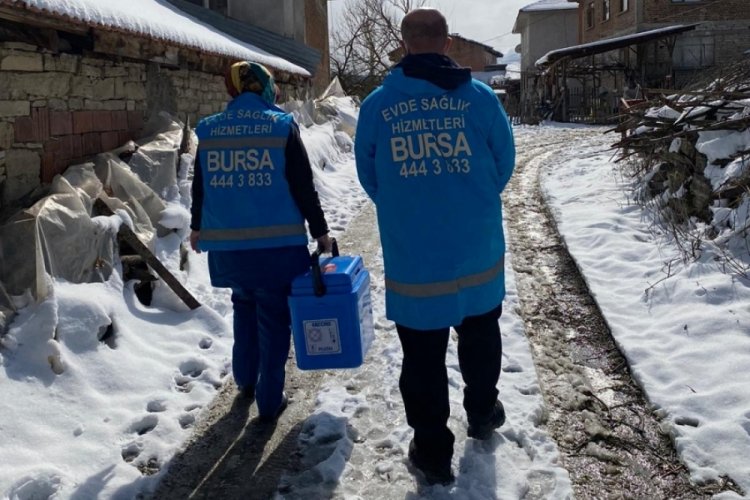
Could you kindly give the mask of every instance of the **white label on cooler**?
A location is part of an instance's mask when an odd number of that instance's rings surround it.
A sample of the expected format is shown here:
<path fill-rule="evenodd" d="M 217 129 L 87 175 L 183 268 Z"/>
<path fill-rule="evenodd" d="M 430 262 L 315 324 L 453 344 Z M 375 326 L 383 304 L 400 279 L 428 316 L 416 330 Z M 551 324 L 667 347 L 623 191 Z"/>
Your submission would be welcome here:
<path fill-rule="evenodd" d="M 337 354 L 341 353 L 341 347 L 338 323 L 338 319 L 323 319 L 319 320 L 313 320 L 303 321 L 307 355 L 320 355 Z"/>

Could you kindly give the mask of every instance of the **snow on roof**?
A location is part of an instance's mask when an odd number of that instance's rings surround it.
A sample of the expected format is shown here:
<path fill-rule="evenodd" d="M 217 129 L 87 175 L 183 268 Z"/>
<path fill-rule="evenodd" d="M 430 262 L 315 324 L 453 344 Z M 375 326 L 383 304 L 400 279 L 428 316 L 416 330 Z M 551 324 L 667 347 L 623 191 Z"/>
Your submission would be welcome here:
<path fill-rule="evenodd" d="M 279 70 L 306 76 L 311 76 L 308 71 L 282 58 L 273 55 L 254 46 L 236 39 L 192 17 L 164 0 L 0 0 L 0 4 L 5 4 L 51 15 L 91 26 L 137 34 L 214 54 L 257 62 Z"/>
<path fill-rule="evenodd" d="M 518 11 L 523 12 L 540 11 L 578 9 L 578 3 L 574 2 L 569 2 L 566 0 L 539 0 L 522 8 Z"/>

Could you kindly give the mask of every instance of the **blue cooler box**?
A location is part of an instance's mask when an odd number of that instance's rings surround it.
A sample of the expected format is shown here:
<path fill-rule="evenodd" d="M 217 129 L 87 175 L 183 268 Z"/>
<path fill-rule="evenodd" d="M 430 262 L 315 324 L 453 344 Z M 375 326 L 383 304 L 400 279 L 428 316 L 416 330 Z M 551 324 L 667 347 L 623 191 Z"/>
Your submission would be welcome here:
<path fill-rule="evenodd" d="M 372 307 L 369 288 L 370 278 L 360 256 L 339 256 L 336 248 L 334 257 L 321 261 L 318 268 L 318 255 L 314 254 L 312 269 L 294 280 L 289 301 L 297 366 L 302 370 L 355 368 L 361 365 L 374 338 Z M 321 271 L 316 278 L 314 271 L 316 267 Z"/>

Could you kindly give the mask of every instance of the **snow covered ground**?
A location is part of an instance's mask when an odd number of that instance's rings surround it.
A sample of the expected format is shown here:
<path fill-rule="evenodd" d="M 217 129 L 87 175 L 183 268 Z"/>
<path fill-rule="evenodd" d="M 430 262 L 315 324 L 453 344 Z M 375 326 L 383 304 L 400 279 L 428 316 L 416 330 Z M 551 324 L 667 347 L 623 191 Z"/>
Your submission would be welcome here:
<path fill-rule="evenodd" d="M 77 285 L 55 281 L 53 295 L 40 304 L 28 304 L 16 318 L 0 349 L 0 452 L 0 496 L 11 499 L 52 498 L 132 498 L 137 491 L 150 491 L 160 476 L 157 467 L 165 465 L 189 435 L 192 424 L 228 376 L 231 347 L 231 307 L 227 291 L 210 287 L 203 255 L 192 255 L 188 272 L 178 272 L 177 234 L 159 241 L 158 254 L 207 307 L 190 312 L 164 287 L 157 289 L 152 307 L 141 306 L 131 287 L 115 274 L 107 283 Z M 570 155 L 551 164 L 544 185 L 564 236 L 634 372 L 665 421 L 696 481 L 727 474 L 750 493 L 750 282 L 721 273 L 708 252 L 698 262 L 671 269 L 675 276 L 661 282 L 663 264 L 675 254 L 652 230 L 639 209 L 630 206 L 603 143 L 571 145 Z M 318 396 L 315 410 L 303 425 L 301 443 L 309 468 L 298 474 L 288 474 L 283 481 L 309 498 L 334 492 L 349 498 L 381 498 L 384 491 L 408 498 L 566 498 L 572 495 L 568 474 L 559 463 L 556 446 L 543 431 L 544 408 L 521 320 L 516 313 L 517 299 L 512 269 L 508 266 L 508 293 L 501 322 L 504 346 L 503 372 L 499 386 L 509 420 L 488 444 L 465 439 L 465 421 L 460 402 L 461 383 L 453 344 L 448 355 L 453 413 L 450 424 L 457 436 L 454 468 L 459 474 L 455 486 L 420 489 L 406 465 L 405 453 L 410 437 L 398 391 L 400 348 L 391 324 L 383 319 L 382 262 L 370 262 L 378 337 L 363 368 L 330 374 Z M 316 179 L 333 232 L 340 237 L 367 202 L 358 184 L 346 138 L 326 124 L 302 131 L 316 166 Z M 546 127 L 520 127 L 516 135 L 539 134 L 540 141 L 555 132 Z"/>
<path fill-rule="evenodd" d="M 598 143 L 579 148 L 575 156 L 549 170 L 542 184 L 564 240 L 582 273 L 634 375 L 659 415 L 664 417 L 664 430 L 673 436 L 679 456 L 688 465 L 693 480 L 699 482 L 727 475 L 750 495 L 750 321 L 750 279 L 723 271 L 723 264 L 711 246 L 705 245 L 701 256 L 696 262 L 684 263 L 676 249 L 637 206 L 627 203 L 632 191 L 609 160 L 611 153 L 602 150 L 604 144 L 615 141 L 611 136 Z M 735 134 L 726 132 L 723 140 L 716 138 L 708 157 L 725 158 L 719 151 L 737 151 Z"/>

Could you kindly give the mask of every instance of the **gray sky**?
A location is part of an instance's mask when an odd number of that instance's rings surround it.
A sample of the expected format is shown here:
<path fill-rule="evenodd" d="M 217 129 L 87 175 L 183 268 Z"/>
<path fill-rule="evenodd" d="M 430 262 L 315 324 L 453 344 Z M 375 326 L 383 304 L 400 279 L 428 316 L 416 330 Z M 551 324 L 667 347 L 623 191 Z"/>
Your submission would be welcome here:
<path fill-rule="evenodd" d="M 536 0 L 433 0 L 429 3 L 443 12 L 448 19 L 450 31 L 471 39 L 487 44 L 506 54 L 512 54 L 515 47 L 520 41 L 520 37 L 511 33 L 519 9 L 534 2 Z M 344 3 L 352 0 L 331 0 L 330 4 L 332 11 L 332 18 L 331 29 L 335 29 L 335 23 L 336 15 L 342 11 Z"/>

